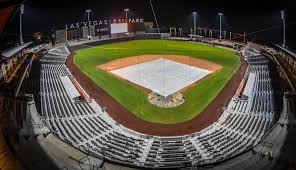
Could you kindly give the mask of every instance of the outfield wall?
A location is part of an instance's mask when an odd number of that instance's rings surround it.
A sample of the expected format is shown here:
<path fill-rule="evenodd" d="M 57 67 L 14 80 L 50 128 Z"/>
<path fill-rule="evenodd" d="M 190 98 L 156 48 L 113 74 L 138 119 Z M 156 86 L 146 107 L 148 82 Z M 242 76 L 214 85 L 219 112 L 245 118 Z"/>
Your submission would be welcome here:
<path fill-rule="evenodd" d="M 108 44 L 122 42 L 130 40 L 142 40 L 157 39 L 161 39 L 161 35 L 159 34 L 137 34 L 139 35 L 130 36 L 115 38 L 98 39 L 94 41 L 89 42 L 87 41 L 84 43 L 70 45 L 69 48 L 72 52 L 73 51 L 81 49 L 88 48 L 91 46 L 96 46 L 106 44 Z"/>

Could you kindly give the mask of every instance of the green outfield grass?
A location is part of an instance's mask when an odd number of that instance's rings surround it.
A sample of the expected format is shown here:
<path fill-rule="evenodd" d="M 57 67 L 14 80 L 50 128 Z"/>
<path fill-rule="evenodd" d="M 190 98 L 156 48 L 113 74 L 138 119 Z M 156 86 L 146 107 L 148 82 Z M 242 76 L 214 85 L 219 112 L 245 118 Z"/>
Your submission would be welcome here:
<path fill-rule="evenodd" d="M 183 42 L 164 40 L 135 40 L 118 43 L 97 46 L 85 49 L 77 50 L 75 55 L 74 62 L 80 69 L 106 91 L 115 99 L 138 117 L 147 121 L 168 124 L 173 124 L 187 121 L 195 117 L 216 97 L 226 84 L 231 77 L 239 67 L 240 61 L 233 51 L 201 44 L 189 42 Z M 185 102 L 178 107 L 170 109 L 165 109 L 159 108 L 149 103 L 146 93 L 128 83 L 117 78 L 108 73 L 97 68 L 97 65 L 105 63 L 115 59 L 133 56 L 142 55 L 144 54 L 172 54 L 189 56 L 206 60 L 216 63 L 222 66 L 223 68 L 198 82 L 194 87 L 188 89 L 184 94 L 186 98 Z"/>

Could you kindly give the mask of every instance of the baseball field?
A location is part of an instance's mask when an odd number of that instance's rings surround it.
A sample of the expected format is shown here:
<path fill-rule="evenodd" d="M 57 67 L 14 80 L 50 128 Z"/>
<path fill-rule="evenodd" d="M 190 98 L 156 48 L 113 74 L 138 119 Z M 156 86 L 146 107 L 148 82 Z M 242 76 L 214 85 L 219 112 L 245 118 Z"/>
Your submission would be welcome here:
<path fill-rule="evenodd" d="M 233 51 L 202 44 L 190 42 L 184 42 L 164 40 L 135 40 L 91 47 L 75 51 L 74 64 L 80 69 L 100 87 L 104 90 L 122 105 L 139 118 L 149 122 L 165 124 L 174 124 L 188 121 L 198 116 L 219 93 L 240 66 L 240 60 Z M 147 99 L 149 93 L 145 89 L 125 80 L 111 74 L 107 67 L 100 67 L 107 63 L 121 60 L 125 62 L 128 57 L 139 56 L 150 56 L 170 56 L 174 55 L 179 56 L 189 56 L 190 62 L 195 59 L 200 60 L 202 64 L 196 64 L 202 67 L 206 63 L 213 65 L 217 65 L 220 67 L 216 71 L 183 90 L 181 90 L 186 101 L 178 107 L 170 108 L 161 108 L 151 104 Z M 187 61 L 182 62 L 186 64 Z"/>

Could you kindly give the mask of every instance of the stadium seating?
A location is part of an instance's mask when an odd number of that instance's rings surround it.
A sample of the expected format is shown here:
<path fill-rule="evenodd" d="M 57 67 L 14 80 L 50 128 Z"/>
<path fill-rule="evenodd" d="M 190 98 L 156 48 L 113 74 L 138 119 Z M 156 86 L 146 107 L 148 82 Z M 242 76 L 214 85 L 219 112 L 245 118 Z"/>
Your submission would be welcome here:
<path fill-rule="evenodd" d="M 167 138 L 154 136 L 154 137 L 144 135 L 146 134 L 129 133 L 128 129 L 119 125 L 93 101 L 90 103 L 83 101 L 75 101 L 69 97 L 61 81 L 60 76 L 65 75 L 72 76 L 65 64 L 69 51 L 66 46 L 61 46 L 51 50 L 48 54 L 46 54 L 36 63 L 40 72 L 33 76 L 40 77 L 40 90 L 31 91 L 41 99 L 35 101 L 40 103 L 39 113 L 42 117 L 44 122 L 55 136 L 75 147 L 85 152 L 98 157 L 103 157 L 107 160 L 139 167 L 158 168 L 172 168 L 207 164 L 221 161 L 234 156 L 254 146 L 260 142 L 262 138 L 272 125 L 274 112 L 273 103 L 273 90 L 271 84 L 271 78 L 268 60 L 259 54 L 246 56 L 249 65 L 245 77 L 252 73 L 255 75 L 255 82 L 253 86 L 252 94 L 247 99 L 234 96 L 223 113 L 220 119 L 205 129 L 199 132 L 185 136 L 178 136 Z"/>

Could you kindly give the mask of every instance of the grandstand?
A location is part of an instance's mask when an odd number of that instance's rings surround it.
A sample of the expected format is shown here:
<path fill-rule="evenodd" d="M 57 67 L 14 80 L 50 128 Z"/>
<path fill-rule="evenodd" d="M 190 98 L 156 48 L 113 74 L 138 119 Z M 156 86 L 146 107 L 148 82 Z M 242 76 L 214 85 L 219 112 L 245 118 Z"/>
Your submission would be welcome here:
<path fill-rule="evenodd" d="M 129 130 L 115 122 L 94 100 L 87 102 L 82 99 L 80 101 L 74 100 L 67 91 L 68 86 L 75 86 L 63 82 L 60 76 L 67 76 L 72 77 L 71 73 L 65 64 L 67 57 L 70 53 L 67 47 L 63 45 L 52 49 L 35 63 L 40 70 L 40 75 L 36 74 L 31 76 L 40 76 L 40 91 L 34 94 L 40 101 L 36 100 L 36 104 L 40 109 L 38 112 L 42 120 L 55 136 L 72 146 L 86 153 L 90 153 L 94 156 L 122 164 L 126 164 L 137 167 L 156 168 L 173 168 L 191 166 L 203 166 L 220 162 L 240 154 L 258 145 L 263 139 L 275 122 L 274 94 L 279 93 L 280 89 L 273 86 L 272 81 L 275 78 L 272 70 L 270 61 L 259 53 L 254 53 L 252 49 L 245 49 L 246 53 L 245 57 L 248 63 L 248 68 L 244 77 L 247 79 L 246 84 L 242 92 L 244 98 L 235 96 L 231 100 L 219 119 L 206 129 L 189 135 L 168 137 L 154 136 L 148 136 Z"/>
<path fill-rule="evenodd" d="M 23 84 L 21 93 L 33 94 L 34 98 L 33 102 L 36 106 L 37 110 L 31 113 L 35 120 L 35 124 L 43 123 L 42 128 L 36 127 L 33 133 L 36 135 L 53 133 L 59 139 L 83 152 L 98 158 L 130 166 L 150 168 L 174 168 L 198 166 L 206 166 L 212 164 L 216 164 L 240 155 L 259 145 L 265 138 L 277 121 L 276 115 L 277 109 L 274 105 L 276 94 L 283 94 L 283 88 L 275 85 L 273 81 L 276 77 L 274 67 L 272 62 L 252 48 L 246 48 L 244 51 L 244 56 L 248 64 L 248 67 L 241 85 L 240 89 L 233 97 L 218 120 L 202 131 L 183 136 L 174 136 L 166 137 L 146 135 L 128 129 L 114 121 L 103 107 L 98 105 L 93 99 L 77 98 L 73 97 L 73 90 L 68 90 L 77 88 L 76 96 L 87 95 L 81 93 L 86 93 L 72 75 L 70 71 L 65 64 L 70 52 L 64 44 L 51 49 L 34 62 L 30 76 Z M 68 81 L 62 79 L 62 77 L 68 77 Z M 23 130 L 23 134 L 29 133 Z M 39 114 L 34 116 L 35 113 Z"/>
<path fill-rule="evenodd" d="M 295 162 L 296 158 L 294 149 L 296 132 L 295 128 L 296 120 L 296 55 L 288 49 L 273 43 L 261 44 L 247 41 L 246 33 L 238 34 L 225 31 L 223 38 L 215 38 L 219 30 L 207 28 L 197 28 L 200 35 L 194 35 L 192 30 L 188 36 L 182 35 L 182 27 L 178 36 L 175 29 L 174 37 L 165 31 L 160 31 L 154 11 L 152 1 L 150 1 L 155 21 L 157 25 L 158 33 L 152 33 L 153 21 L 149 31 L 137 31 L 110 35 L 106 33 L 92 37 L 84 37 L 90 35 L 89 29 L 83 28 L 85 35 L 78 35 L 80 30 L 56 30 L 56 39 L 59 44 L 52 42 L 43 43 L 30 41 L 4 49 L 0 53 L 0 117 L 0 169 L 61 170 L 104 169 L 229 169 L 283 169 L 296 168 L 289 162 Z M 96 48 L 104 52 L 111 50 L 107 45 L 118 43 L 124 47 L 123 42 L 144 42 L 144 46 L 150 41 L 161 42 L 164 48 L 172 45 L 176 50 L 168 48 L 169 54 L 179 55 L 180 51 L 193 50 L 200 51 L 206 55 L 199 58 L 212 61 L 212 53 L 220 52 L 224 54 L 231 53 L 233 58 L 242 63 L 237 68 L 231 67 L 226 69 L 234 69 L 233 73 L 228 75 L 226 83 L 204 110 L 209 109 L 214 118 L 209 116 L 199 117 L 201 122 L 211 122 L 206 126 L 195 124 L 188 124 L 192 119 L 182 122 L 164 124 L 146 121 L 148 125 L 155 125 L 154 130 L 160 127 L 182 127 L 183 132 L 179 134 L 169 133 L 163 134 L 155 132 L 148 133 L 153 127 L 145 132 L 126 126 L 130 122 L 137 126 L 146 120 L 137 117 L 131 121 L 127 121 L 127 114 L 133 112 L 102 87 L 94 82 L 88 86 L 90 78 L 84 69 L 73 67 L 74 55 L 81 49 L 91 49 Z M 141 107 L 141 90 L 146 90 L 143 84 L 143 89 L 139 87 L 131 90 L 139 96 L 139 103 L 137 107 Z M 168 75 L 180 81 L 182 88 L 189 86 L 196 87 L 200 84 L 189 85 L 182 82 L 177 75 Z M 119 58 L 129 57 L 130 50 L 141 51 L 133 47 L 124 49 L 124 55 Z M 157 73 L 170 71 L 174 74 L 180 70 L 166 69 L 158 67 Z M 162 51 L 149 46 L 145 52 L 153 54 Z M 190 50 L 168 42 L 189 44 Z M 181 99 L 189 99 L 193 106 L 197 102 L 184 94 Z M 185 115 L 185 111 L 176 107 L 178 114 Z M 177 91 L 182 92 L 178 90 L 162 95 L 166 97 Z M 150 63 L 149 68 L 157 67 L 154 63 Z M 133 86 L 132 82 L 128 82 L 125 87 Z M 203 76 L 208 79 L 216 71 L 211 74 Z M 115 82 L 120 82 L 119 78 L 114 76 Z M 228 59 L 216 55 L 221 60 Z M 116 58 L 112 53 L 110 60 Z M 198 113 L 194 118 L 204 115 Z M 214 88 L 208 88 L 211 93 Z M 144 74 L 151 71 L 147 69 Z M 97 94 L 91 93 L 97 90 Z M 209 94 L 201 90 L 203 94 Z M 122 122 L 120 118 L 126 118 Z M 234 61 L 229 64 L 234 65 Z"/>

